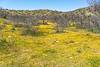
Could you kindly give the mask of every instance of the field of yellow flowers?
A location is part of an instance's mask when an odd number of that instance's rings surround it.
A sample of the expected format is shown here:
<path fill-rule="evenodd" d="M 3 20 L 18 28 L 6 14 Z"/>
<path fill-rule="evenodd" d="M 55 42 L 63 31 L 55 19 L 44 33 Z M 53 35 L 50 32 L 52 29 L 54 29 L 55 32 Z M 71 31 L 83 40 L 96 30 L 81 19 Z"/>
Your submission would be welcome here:
<path fill-rule="evenodd" d="M 29 34 L 31 33 L 23 34 L 23 28 L 17 28 L 13 29 L 13 25 L 12 24 L 8 24 L 1 30 L 0 31 L 0 67 L 100 67 L 100 36 L 99 34 L 95 34 L 88 32 L 84 30 L 77 30 L 73 28 L 68 28 L 65 33 L 54 33 L 53 27 L 52 24 L 48 25 L 40 25 L 38 28 L 40 33 L 37 33 L 34 35 Z M 0 26 L 2 26 L 2 23 L 0 23 Z"/>

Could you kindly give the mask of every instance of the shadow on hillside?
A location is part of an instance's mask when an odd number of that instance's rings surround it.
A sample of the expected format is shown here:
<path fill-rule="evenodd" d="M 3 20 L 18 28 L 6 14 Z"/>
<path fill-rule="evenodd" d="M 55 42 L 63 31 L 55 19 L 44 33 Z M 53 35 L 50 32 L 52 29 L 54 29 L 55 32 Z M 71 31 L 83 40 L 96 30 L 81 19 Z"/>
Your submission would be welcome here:
<path fill-rule="evenodd" d="M 30 29 L 26 30 L 23 30 L 22 33 L 23 36 L 37 36 L 35 37 L 42 36 L 46 36 L 46 33 L 40 31 L 28 30 Z"/>

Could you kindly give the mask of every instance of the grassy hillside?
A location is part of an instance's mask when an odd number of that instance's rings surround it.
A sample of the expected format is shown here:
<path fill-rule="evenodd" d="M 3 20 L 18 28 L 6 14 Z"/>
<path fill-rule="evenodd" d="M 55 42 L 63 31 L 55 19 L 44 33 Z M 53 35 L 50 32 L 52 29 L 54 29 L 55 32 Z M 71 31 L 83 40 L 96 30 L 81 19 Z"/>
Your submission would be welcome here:
<path fill-rule="evenodd" d="M 33 28 L 32 30 L 26 30 L 26 28 L 22 27 L 14 27 L 12 23 L 6 24 L 2 23 L 5 21 L 1 20 L 0 23 L 0 67 L 100 67 L 100 36 L 99 34 L 95 34 L 88 32 L 86 30 L 78 29 L 74 28 L 76 27 L 72 27 L 66 28 L 66 29 L 64 33 L 55 33 L 54 26 L 54 24 L 50 23 L 47 25 L 45 25 L 33 26 Z M 38 31 L 34 33 L 33 30 L 33 29 L 36 29 Z"/>
<path fill-rule="evenodd" d="M 97 14 L 96 14 L 92 12 L 91 11 L 89 7 L 85 7 L 87 8 L 83 8 L 72 11 L 67 12 L 63 12 L 50 10 L 46 9 L 48 10 L 16 10 L 2 9 L 1 7 L 0 12 L 0 18 L 3 18 L 12 22 L 15 24 L 16 24 L 31 25 L 29 26 L 33 25 L 37 25 L 41 24 L 41 22 L 44 24 L 47 24 L 48 22 L 48 21 L 56 23 L 57 26 L 58 24 L 58 27 L 62 27 L 62 30 L 66 29 L 65 28 L 70 26 L 74 21 L 74 25 L 79 29 L 86 29 L 95 33 L 100 33 L 100 22 L 99 15 L 100 17 L 99 13 Z M 39 20 L 43 20 L 41 21 Z M 59 29 L 58 30 L 59 32 Z"/>

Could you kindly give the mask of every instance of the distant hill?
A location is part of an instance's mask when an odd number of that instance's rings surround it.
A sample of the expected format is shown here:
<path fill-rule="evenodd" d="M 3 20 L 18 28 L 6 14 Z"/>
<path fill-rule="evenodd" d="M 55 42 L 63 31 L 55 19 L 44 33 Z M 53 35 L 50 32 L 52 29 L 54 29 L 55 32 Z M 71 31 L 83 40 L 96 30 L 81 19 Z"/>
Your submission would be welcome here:
<path fill-rule="evenodd" d="M 83 8 L 72 11 L 67 12 L 63 12 L 50 10 L 46 9 L 48 10 L 41 10 L 43 9 L 39 10 L 16 10 L 2 9 L 1 7 L 0 12 L 0 17 L 14 22 L 16 24 L 20 24 L 18 23 L 29 25 L 29 24 L 36 25 L 38 24 L 40 20 L 44 20 L 52 21 L 60 25 L 63 24 L 63 26 L 66 25 L 67 27 L 73 25 L 77 27 L 78 28 L 83 28 L 91 30 L 97 29 L 96 30 L 100 29 L 100 24 L 99 20 L 100 21 L 98 17 L 94 14 L 90 12 L 88 6 L 87 8 Z M 44 21 L 42 22 L 46 23 Z"/>

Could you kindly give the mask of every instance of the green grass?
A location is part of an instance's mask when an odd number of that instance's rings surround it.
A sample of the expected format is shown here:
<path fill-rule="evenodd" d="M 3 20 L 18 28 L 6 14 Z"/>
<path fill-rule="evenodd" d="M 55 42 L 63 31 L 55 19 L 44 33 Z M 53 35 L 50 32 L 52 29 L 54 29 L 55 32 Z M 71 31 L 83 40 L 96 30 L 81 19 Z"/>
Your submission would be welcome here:
<path fill-rule="evenodd" d="M 12 25 L 8 25 L 1 31 L 0 32 L 0 67 L 100 67 L 100 38 L 99 34 L 95 34 L 88 32 L 87 32 L 84 30 L 77 29 L 77 30 L 74 28 L 70 28 L 66 29 L 65 33 L 55 33 L 55 31 L 53 29 L 52 23 L 51 25 L 42 25 L 38 27 L 38 31 L 40 31 L 36 33 L 41 34 L 46 34 L 44 35 L 36 35 L 31 31 L 26 31 L 28 32 L 24 35 L 22 35 L 24 29 L 22 28 L 17 28 L 16 26 L 16 29 L 12 31 L 13 26 Z M 40 32 L 42 33 L 39 33 Z"/>
<path fill-rule="evenodd" d="M 91 58 L 90 56 L 88 60 L 91 65 L 91 67 L 100 67 L 100 57 L 96 56 L 92 56 Z"/>

